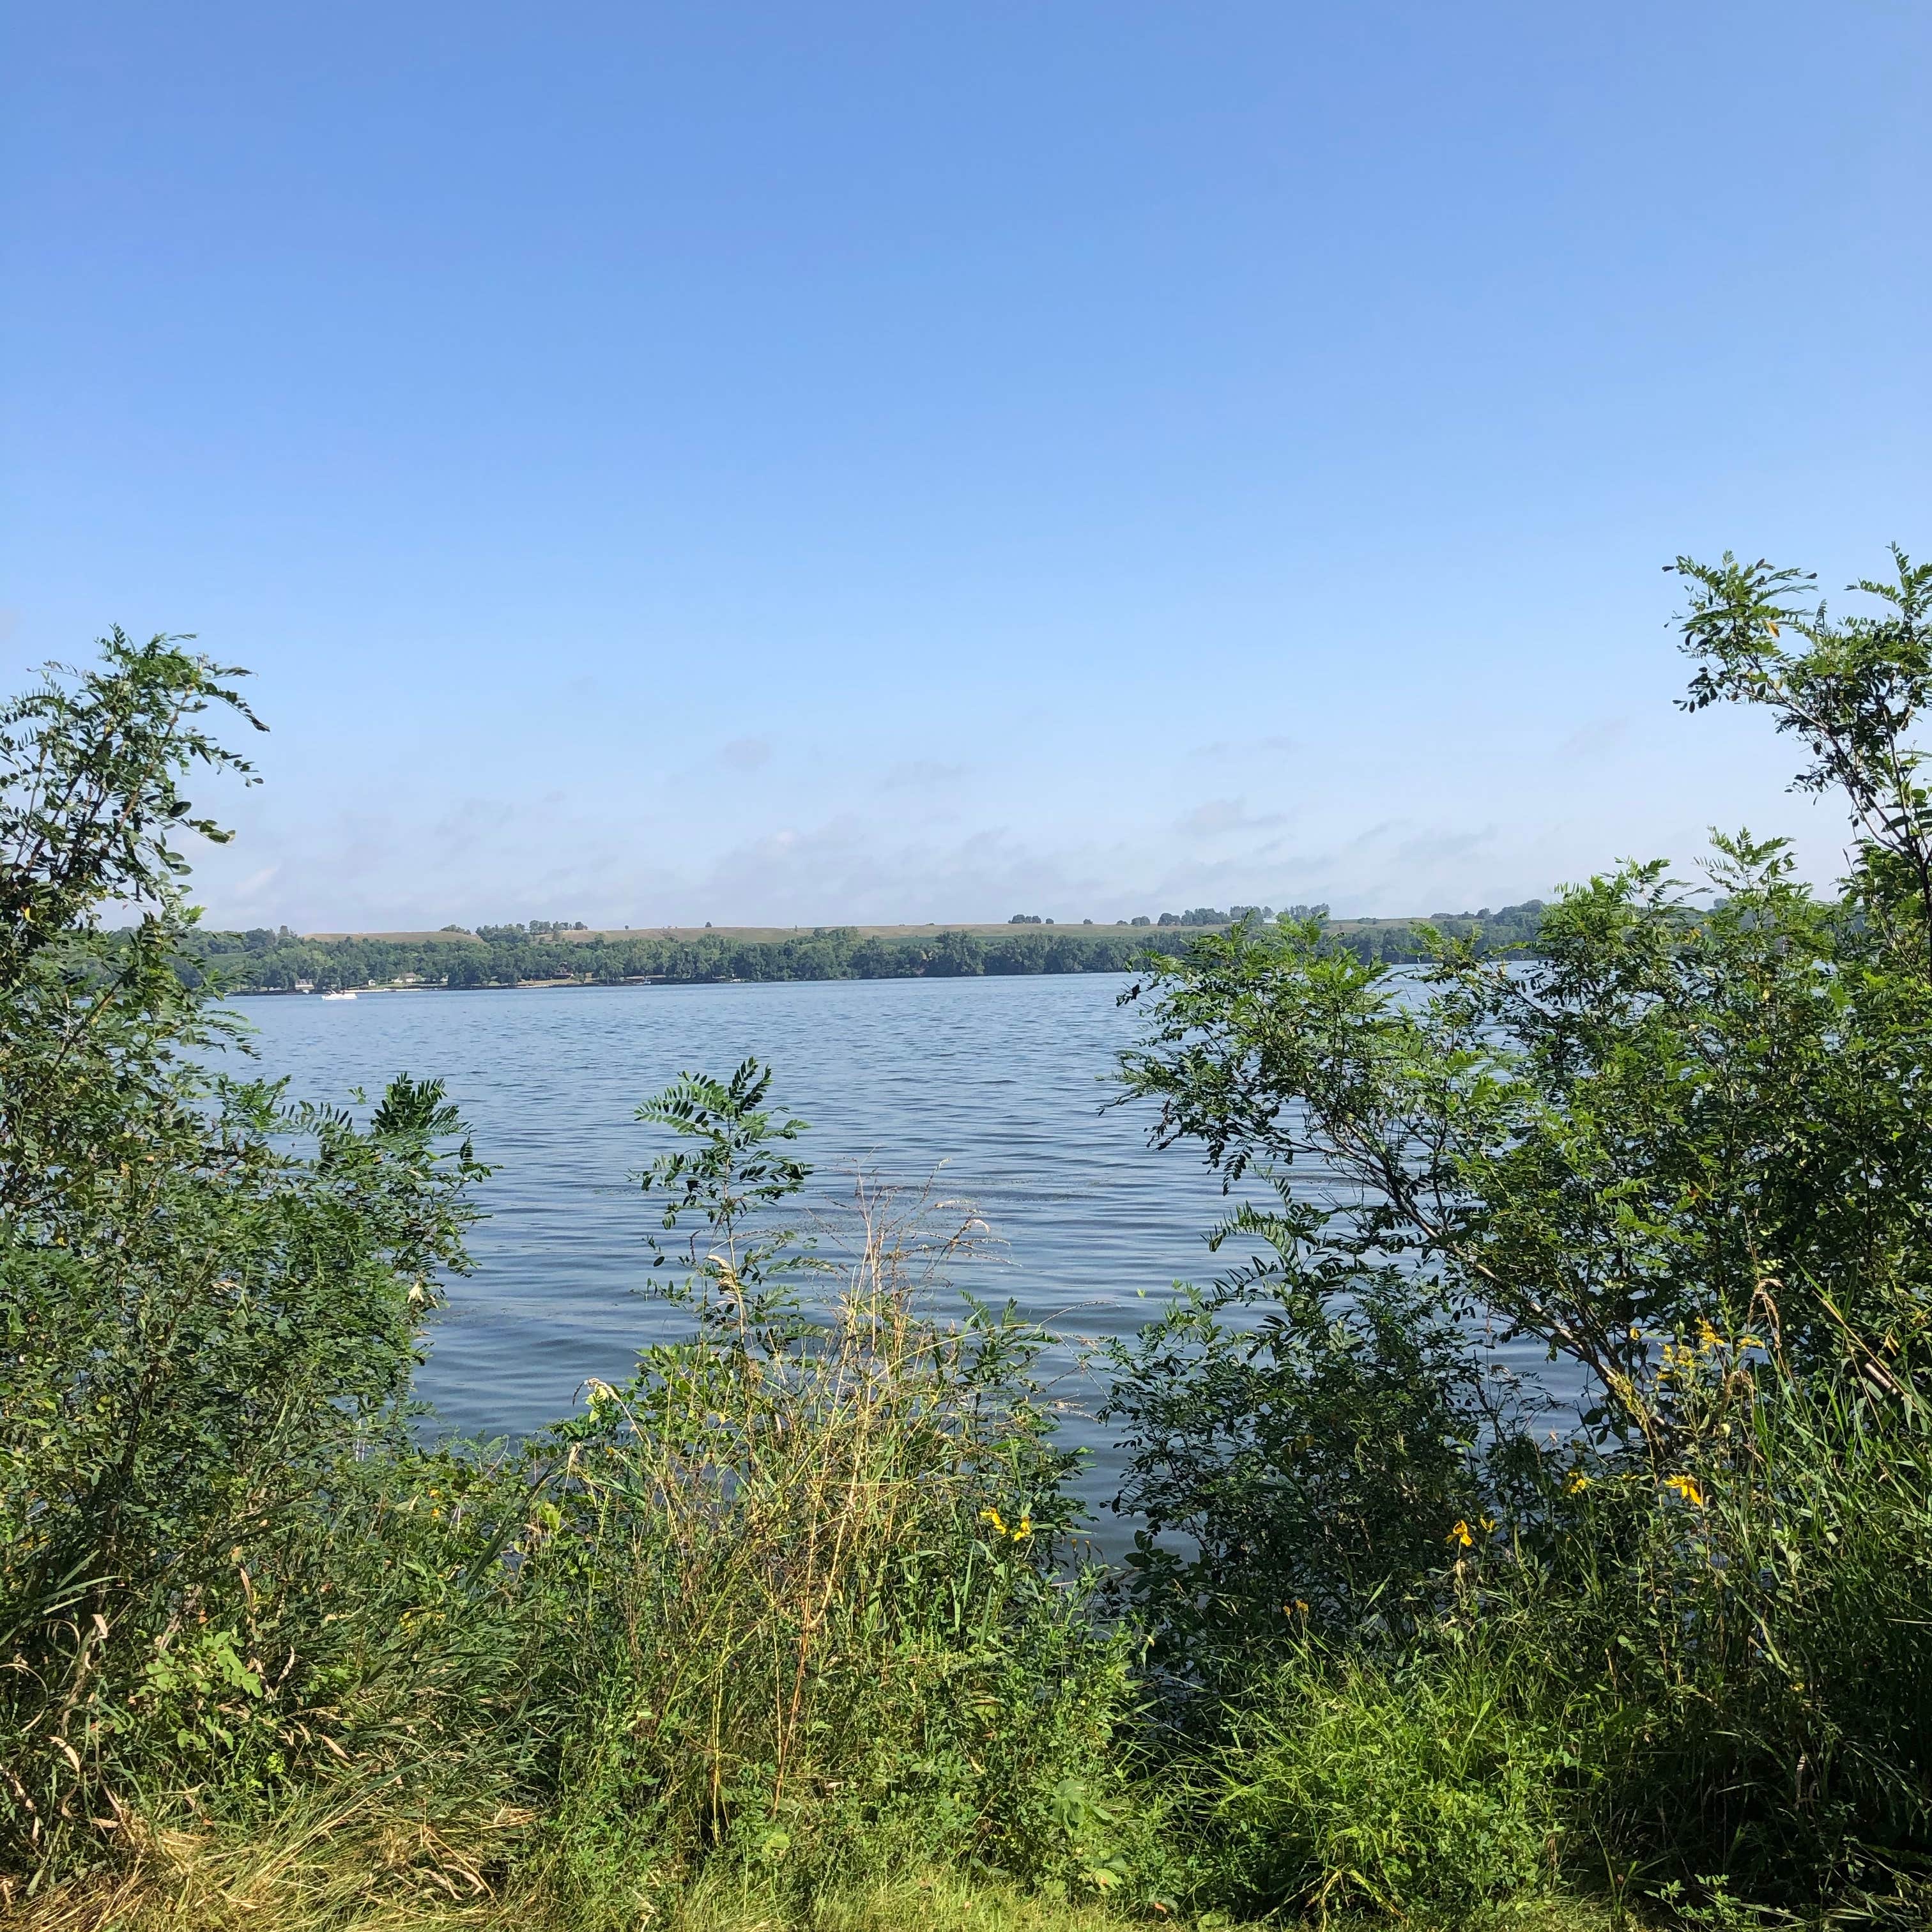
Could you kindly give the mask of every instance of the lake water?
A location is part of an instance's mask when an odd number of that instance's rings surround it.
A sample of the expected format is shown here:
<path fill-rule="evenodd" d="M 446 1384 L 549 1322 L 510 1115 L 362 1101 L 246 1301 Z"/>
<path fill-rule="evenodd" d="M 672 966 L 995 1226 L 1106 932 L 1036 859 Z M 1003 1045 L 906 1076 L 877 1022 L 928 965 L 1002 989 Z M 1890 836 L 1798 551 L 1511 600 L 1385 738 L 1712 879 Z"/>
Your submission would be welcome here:
<path fill-rule="evenodd" d="M 1096 1340 L 1131 1334 L 1179 1280 L 1208 1281 L 1234 1254 L 1210 1255 L 1204 1236 L 1229 1205 L 1193 1148 L 1149 1148 L 1147 1106 L 1103 1111 L 1115 1056 L 1143 1022 L 1117 1003 L 1124 977 L 1076 975 L 370 994 L 350 1002 L 291 996 L 240 1000 L 267 1073 L 290 1075 L 295 1096 L 340 1103 L 358 1085 L 374 1097 L 396 1072 L 441 1078 L 473 1126 L 478 1154 L 498 1170 L 481 1192 L 488 1216 L 472 1233 L 476 1274 L 453 1282 L 418 1386 L 444 1426 L 468 1435 L 524 1434 L 568 1412 L 588 1378 L 622 1381 L 640 1346 L 688 1331 L 688 1315 L 646 1293 L 658 1212 L 633 1178 L 670 1139 L 634 1119 L 636 1106 L 686 1070 L 726 1076 L 748 1054 L 776 1067 L 771 1104 L 812 1124 L 796 1150 L 814 1166 L 806 1205 L 834 1217 L 850 1200 L 854 1166 L 912 1188 L 937 1178 L 941 1198 L 970 1203 L 989 1225 L 998 1245 L 954 1272 L 956 1282 L 1043 1323 L 1058 1339 L 1046 1358 L 1066 1438 L 1089 1452 L 1082 1490 L 1094 1502 L 1112 1495 L 1119 1460 L 1090 1414 L 1100 1392 L 1079 1363 Z M 1535 1373 L 1538 1353 L 1519 1345 L 1498 1352 L 1517 1371 Z"/>
<path fill-rule="evenodd" d="M 1097 1337 L 1131 1333 L 1178 1277 L 1205 1280 L 1216 1270 L 1204 1235 L 1228 1204 L 1193 1149 L 1150 1150 L 1145 1106 L 1102 1112 L 1114 1055 L 1140 1022 L 1115 1003 L 1127 981 L 1110 975 L 365 994 L 352 1002 L 290 997 L 239 1000 L 267 1072 L 290 1075 L 297 1097 L 340 1102 L 354 1086 L 375 1094 L 398 1071 L 442 1078 L 475 1127 L 478 1154 L 498 1169 L 482 1192 L 490 1216 L 472 1233 L 476 1274 L 454 1282 L 418 1386 L 446 1425 L 466 1433 L 525 1432 L 568 1412 L 586 1378 L 623 1379 L 640 1344 L 685 1330 L 688 1317 L 644 1294 L 657 1212 L 630 1178 L 664 1146 L 666 1137 L 634 1120 L 635 1106 L 686 1069 L 725 1075 L 748 1054 L 774 1065 L 776 1103 L 812 1124 L 799 1149 L 815 1166 L 810 1194 L 826 1208 L 849 1198 L 854 1164 L 914 1186 L 938 1174 L 943 1197 L 972 1203 L 1000 1244 L 954 1276 L 976 1293 L 1014 1301 L 1062 1338 L 1048 1360 L 1072 1439 L 1096 1452 L 1086 1490 L 1109 1494 L 1112 1459 L 1088 1418 L 1094 1392 L 1076 1373 L 1081 1348 Z"/>

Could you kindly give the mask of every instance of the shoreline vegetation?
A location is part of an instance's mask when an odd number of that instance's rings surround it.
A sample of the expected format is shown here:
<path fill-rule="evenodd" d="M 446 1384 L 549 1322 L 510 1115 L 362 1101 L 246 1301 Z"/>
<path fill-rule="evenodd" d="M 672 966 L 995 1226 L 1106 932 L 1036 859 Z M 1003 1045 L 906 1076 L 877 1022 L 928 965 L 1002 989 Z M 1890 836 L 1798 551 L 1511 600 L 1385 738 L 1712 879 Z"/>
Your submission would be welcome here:
<path fill-rule="evenodd" d="M 1235 923 L 1223 914 L 1216 922 L 1052 926 L 1031 922 L 989 926 L 651 929 L 632 932 L 506 926 L 433 933 L 298 934 L 285 928 L 235 932 L 194 931 L 184 955 L 235 995 L 356 990 L 429 990 L 1131 972 L 1150 957 L 1177 957 L 1196 940 Z M 1431 918 L 1326 920 L 1328 940 L 1364 963 L 1417 964 L 1430 957 L 1430 934 L 1496 952 L 1532 949 L 1543 904 L 1534 900 L 1494 912 L 1436 914 Z"/>
<path fill-rule="evenodd" d="M 58 671 L 0 712 L 0 1911 L 21 1932 L 1097 1932 L 1132 1925 L 1702 1932 L 1924 1928 L 1932 1904 L 1932 819 L 1913 736 L 1932 700 L 1932 571 L 1898 554 L 1849 619 L 1828 617 L 1798 572 L 1678 559 L 1690 711 L 1736 702 L 1768 714 L 1852 827 L 1846 876 L 1818 892 L 1778 838 L 1716 836 L 1694 891 L 1658 861 L 1626 863 L 1557 894 L 1522 960 L 1438 930 L 1416 965 L 1363 956 L 1314 910 L 1232 922 L 1144 959 L 1127 994 L 1142 1024 L 1118 1079 L 1155 1144 L 1244 1186 L 1211 1243 L 1220 1272 L 1100 1352 L 1131 1550 L 1098 1557 L 1037 1370 L 1046 1334 L 947 1285 L 988 1232 L 968 1206 L 857 1180 L 844 1214 L 799 1226 L 810 1140 L 768 1066 L 686 1073 L 639 1107 L 640 1285 L 683 1312 L 685 1329 L 523 1442 L 419 1441 L 412 1384 L 433 1310 L 459 1288 L 492 1178 L 433 1069 L 329 1105 L 212 1070 L 244 1023 L 182 959 L 200 942 L 180 838 L 226 838 L 180 787 L 253 774 L 212 728 L 252 723 L 233 672 L 164 638 L 106 638 L 91 670 Z M 1497 1345 L 1589 1391 L 1567 1428 Z"/>

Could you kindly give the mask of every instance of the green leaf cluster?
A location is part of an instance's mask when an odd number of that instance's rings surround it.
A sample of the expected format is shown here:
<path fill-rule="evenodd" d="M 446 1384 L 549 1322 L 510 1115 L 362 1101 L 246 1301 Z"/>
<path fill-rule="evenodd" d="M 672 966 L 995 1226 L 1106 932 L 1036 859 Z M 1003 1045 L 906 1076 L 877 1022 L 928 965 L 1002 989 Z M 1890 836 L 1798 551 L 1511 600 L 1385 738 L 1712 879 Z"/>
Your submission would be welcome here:
<path fill-rule="evenodd" d="M 161 638 L 136 646 L 117 631 L 87 674 L 58 671 L 0 716 L 0 1837 L 10 1859 L 46 1860 L 106 1812 L 125 1736 L 166 1708 L 174 1732 L 232 1745 L 220 1698 L 260 1699 L 270 1664 L 247 1646 L 258 1552 L 296 1537 L 355 1462 L 402 1431 L 422 1324 L 445 1274 L 463 1269 L 466 1189 L 482 1174 L 437 1085 L 399 1080 L 362 1125 L 347 1112 L 289 1105 L 280 1087 L 212 1072 L 212 1049 L 235 1031 L 177 969 L 194 922 L 182 898 L 181 832 L 226 836 L 180 795 L 186 774 L 246 771 L 201 725 L 212 710 L 249 716 L 226 670 Z M 132 935 L 106 935 L 104 914 L 137 908 Z M 191 1684 L 202 1718 L 178 1715 Z"/>
<path fill-rule="evenodd" d="M 1112 1404 L 1131 1455 L 1119 1504 L 1140 1520 L 1128 1593 L 1162 1637 L 1178 1723 L 1210 1733 L 1258 1702 L 1289 1729 L 1316 1721 L 1348 1684 L 1406 1683 L 1437 1697 L 1472 1651 L 1499 1674 L 1500 1718 L 1571 1767 L 1562 1864 L 1595 1863 L 1618 1886 L 1723 1872 L 1763 1903 L 1885 1893 L 1932 1849 L 1931 1520 L 1923 1507 L 1932 1283 L 1932 809 L 1918 778 L 1932 572 L 1897 553 L 1892 580 L 1858 585 L 1880 607 L 1841 622 L 1798 607 L 1796 572 L 1683 560 L 1692 710 L 1723 699 L 1759 704 L 1813 754 L 1796 788 L 1840 798 L 1850 833 L 1846 878 L 1829 897 L 1804 884 L 1783 840 L 1718 834 L 1694 888 L 1658 862 L 1630 862 L 1557 896 L 1526 958 L 1485 956 L 1471 938 L 1438 931 L 1416 968 L 1363 962 L 1315 920 L 1209 934 L 1131 990 L 1150 1022 L 1121 1070 L 1127 1094 L 1156 1106 L 1156 1141 L 1197 1144 L 1232 1190 L 1260 1190 L 1218 1232 L 1249 1257 L 1116 1352 Z M 1255 1886 L 1309 1904 L 1340 1879 L 1313 1853 Z M 1309 1763 L 1282 1745 L 1281 1776 L 1306 1781 Z"/>

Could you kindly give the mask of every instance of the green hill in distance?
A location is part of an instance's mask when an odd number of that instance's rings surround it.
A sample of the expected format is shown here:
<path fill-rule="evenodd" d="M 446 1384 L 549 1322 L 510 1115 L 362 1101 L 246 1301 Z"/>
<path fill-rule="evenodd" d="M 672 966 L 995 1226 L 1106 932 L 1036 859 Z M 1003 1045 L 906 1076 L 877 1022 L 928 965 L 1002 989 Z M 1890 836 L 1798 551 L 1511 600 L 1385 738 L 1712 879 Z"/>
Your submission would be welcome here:
<path fill-rule="evenodd" d="M 551 921 L 428 932 L 296 933 L 286 927 L 197 934 L 199 963 L 237 994 L 382 989 L 410 990 L 1127 972 L 1150 952 L 1168 954 L 1233 922 L 1227 913 L 1207 918 L 1164 915 L 1164 922 L 1061 924 L 1027 918 L 992 924 L 598 928 Z M 1366 960 L 1411 961 L 1424 956 L 1423 924 L 1500 949 L 1524 947 L 1534 940 L 1540 901 L 1497 911 L 1329 921 L 1329 934 Z"/>

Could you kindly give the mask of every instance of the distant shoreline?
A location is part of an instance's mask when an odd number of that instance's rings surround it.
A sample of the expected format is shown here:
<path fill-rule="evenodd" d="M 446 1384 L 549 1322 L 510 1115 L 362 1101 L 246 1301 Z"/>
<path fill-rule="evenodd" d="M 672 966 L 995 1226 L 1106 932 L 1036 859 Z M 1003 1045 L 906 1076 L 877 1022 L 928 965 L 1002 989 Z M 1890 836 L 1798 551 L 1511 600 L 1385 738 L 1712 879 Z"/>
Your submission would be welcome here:
<path fill-rule="evenodd" d="M 415 990 L 554 989 L 569 985 L 683 985 L 856 979 L 1003 976 L 1097 973 L 1115 976 L 1142 969 L 1150 960 L 1179 955 L 1226 925 L 1052 925 L 1029 921 L 950 927 L 675 928 L 612 932 L 484 926 L 482 931 L 301 936 L 286 928 L 196 933 L 194 964 L 236 996 Z M 1490 916 L 1443 915 L 1436 920 L 1358 920 L 1327 922 L 1325 938 L 1367 963 L 1408 964 L 1430 956 L 1425 923 L 1460 940 L 1477 936 L 1485 949 L 1520 949 L 1534 940 L 1540 903 Z"/>
<path fill-rule="evenodd" d="M 880 976 L 846 975 L 776 979 L 651 976 L 609 980 L 584 978 L 524 980 L 458 987 L 432 981 L 405 985 L 368 983 L 350 989 L 358 997 L 472 992 L 500 993 L 625 989 L 678 988 L 697 986 L 901 982 L 909 979 L 944 977 L 995 981 L 1014 978 L 1125 976 L 1131 967 L 1049 970 L 1024 975 L 991 974 L 940 975 L 897 974 Z M 326 996 L 313 988 L 256 987 L 231 988 L 223 993 L 224 998 L 320 999 Z"/>
<path fill-rule="evenodd" d="M 1137 938 L 1142 935 L 1196 934 L 1226 928 L 1221 926 L 1081 922 L 1012 922 L 886 925 L 826 924 L 814 926 L 661 926 L 561 930 L 540 934 L 543 941 L 573 945 L 654 941 L 689 944 L 711 941 L 734 944 L 774 944 L 834 934 L 895 943 L 935 939 L 944 933 L 962 933 L 982 939 L 1032 933 L 1089 938 Z M 356 943 L 403 945 L 482 945 L 489 943 L 473 930 L 311 932 L 295 935 L 304 942 L 322 945 Z"/>

